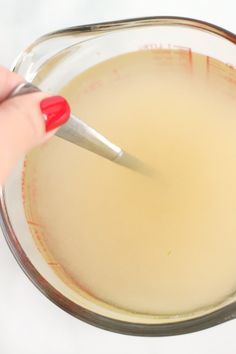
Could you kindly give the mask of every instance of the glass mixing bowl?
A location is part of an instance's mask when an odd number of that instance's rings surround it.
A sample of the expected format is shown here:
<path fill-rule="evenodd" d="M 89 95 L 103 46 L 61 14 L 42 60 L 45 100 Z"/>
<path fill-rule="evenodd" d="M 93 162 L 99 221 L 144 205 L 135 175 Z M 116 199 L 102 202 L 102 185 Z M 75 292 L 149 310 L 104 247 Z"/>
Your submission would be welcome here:
<path fill-rule="evenodd" d="M 191 59 L 192 51 L 217 59 L 236 68 L 236 36 L 221 28 L 205 22 L 190 19 L 173 17 L 152 17 L 126 20 L 107 23 L 101 23 L 64 29 L 41 37 L 23 52 L 19 56 L 14 67 L 14 71 L 24 76 L 26 80 L 37 85 L 43 90 L 56 93 L 74 77 L 85 70 L 102 61 L 118 55 L 144 49 L 150 50 L 159 48 L 178 49 L 186 51 Z M 24 161 L 21 161 L 1 191 L 0 204 L 0 221 L 3 232 L 13 254 L 23 270 L 35 285 L 51 300 L 61 308 L 74 316 L 91 324 L 109 330 L 126 334 L 149 336 L 173 335 L 200 330 L 220 323 L 236 317 L 236 295 L 217 305 L 194 313 L 171 316 L 148 316 L 112 310 L 87 299 L 72 290 L 57 276 L 38 250 L 31 236 L 24 212 L 22 196 L 22 177 Z M 232 90 L 236 82 L 230 77 L 230 71 L 225 76 L 226 80 L 232 81 Z"/>

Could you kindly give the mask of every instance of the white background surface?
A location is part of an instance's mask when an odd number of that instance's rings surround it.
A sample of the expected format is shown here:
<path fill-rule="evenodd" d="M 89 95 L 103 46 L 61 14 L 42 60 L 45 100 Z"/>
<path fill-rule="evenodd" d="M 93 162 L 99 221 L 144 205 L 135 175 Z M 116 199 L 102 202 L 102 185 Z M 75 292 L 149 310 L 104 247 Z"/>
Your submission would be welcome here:
<path fill-rule="evenodd" d="M 232 321 L 216 327 L 197 333 L 177 337 L 155 338 L 147 338 L 131 337 L 110 333 L 85 324 L 65 313 L 44 297 L 31 283 L 22 272 L 10 252 L 0 231 L 0 354 L 122 354 L 167 354 L 171 353 L 192 354 L 236 354 L 236 321 Z M 100 21 L 133 17 L 157 15 L 174 15 L 191 17 L 212 22 L 236 33 L 236 5 L 235 0 L 175 0 L 68 0 L 0 0 L 0 64 L 10 67 L 17 54 L 33 40 L 45 33 L 63 27 Z"/>

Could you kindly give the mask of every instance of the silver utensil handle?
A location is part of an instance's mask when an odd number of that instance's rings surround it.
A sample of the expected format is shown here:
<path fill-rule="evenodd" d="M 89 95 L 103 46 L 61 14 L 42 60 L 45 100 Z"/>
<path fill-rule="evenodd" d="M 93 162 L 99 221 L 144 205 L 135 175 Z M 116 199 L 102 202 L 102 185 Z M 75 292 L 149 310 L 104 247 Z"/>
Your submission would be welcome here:
<path fill-rule="evenodd" d="M 101 134 L 77 117 L 71 115 L 69 121 L 57 130 L 56 135 L 79 146 L 104 157 L 112 161 L 118 158 L 123 154 L 123 150 L 121 148 L 114 144 Z M 41 90 L 29 82 L 25 82 L 18 85 L 13 89 L 8 98 L 33 93 L 40 91 Z"/>
<path fill-rule="evenodd" d="M 21 95 L 32 93 L 39 92 L 40 90 L 39 88 L 30 83 L 26 82 L 21 82 L 23 83 L 18 84 L 10 93 L 8 97 L 9 98 L 10 98 Z"/>

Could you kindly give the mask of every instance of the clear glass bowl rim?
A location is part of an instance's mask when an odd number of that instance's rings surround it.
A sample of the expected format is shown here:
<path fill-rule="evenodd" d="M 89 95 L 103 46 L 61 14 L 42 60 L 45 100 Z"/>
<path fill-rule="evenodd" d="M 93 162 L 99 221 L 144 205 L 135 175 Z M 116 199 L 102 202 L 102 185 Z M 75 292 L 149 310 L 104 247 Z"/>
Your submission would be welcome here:
<path fill-rule="evenodd" d="M 54 303 L 68 313 L 90 324 L 100 328 L 114 332 L 130 335 L 147 336 L 166 336 L 182 334 L 193 332 L 205 329 L 232 319 L 236 317 L 236 302 L 228 305 L 218 310 L 200 317 L 174 323 L 156 324 L 144 324 L 121 321 L 102 316 L 86 309 L 76 304 L 68 299 L 45 280 L 33 265 L 25 253 L 21 245 L 13 228 L 8 214 L 4 196 L 4 186 L 0 191 L 0 225 L 8 245 L 15 258 L 22 269 L 28 277 L 42 293 Z M 128 19 L 116 21 L 97 23 L 72 27 L 59 30 L 43 36 L 33 43 L 29 48 L 42 41 L 63 35 L 82 34 L 91 32 L 95 34 L 101 32 L 105 32 L 129 28 L 148 26 L 161 26 L 165 25 L 172 26 L 185 26 L 191 28 L 196 28 L 208 32 L 212 34 L 216 34 L 236 44 L 236 35 L 218 26 L 202 21 L 190 18 L 170 16 L 155 16 L 148 17 Z M 14 71 L 19 64 L 22 54 L 21 54 L 12 71 Z"/>

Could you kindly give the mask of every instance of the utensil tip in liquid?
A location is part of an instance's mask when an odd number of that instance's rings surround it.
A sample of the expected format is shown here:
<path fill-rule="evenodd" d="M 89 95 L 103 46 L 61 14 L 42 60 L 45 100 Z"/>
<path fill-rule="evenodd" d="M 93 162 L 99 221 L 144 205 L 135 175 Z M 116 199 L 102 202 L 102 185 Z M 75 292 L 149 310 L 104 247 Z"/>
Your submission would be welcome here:
<path fill-rule="evenodd" d="M 116 157 L 113 161 L 118 164 L 125 167 L 149 177 L 154 177 L 156 171 L 146 164 L 141 160 L 122 150 L 122 153 Z"/>

